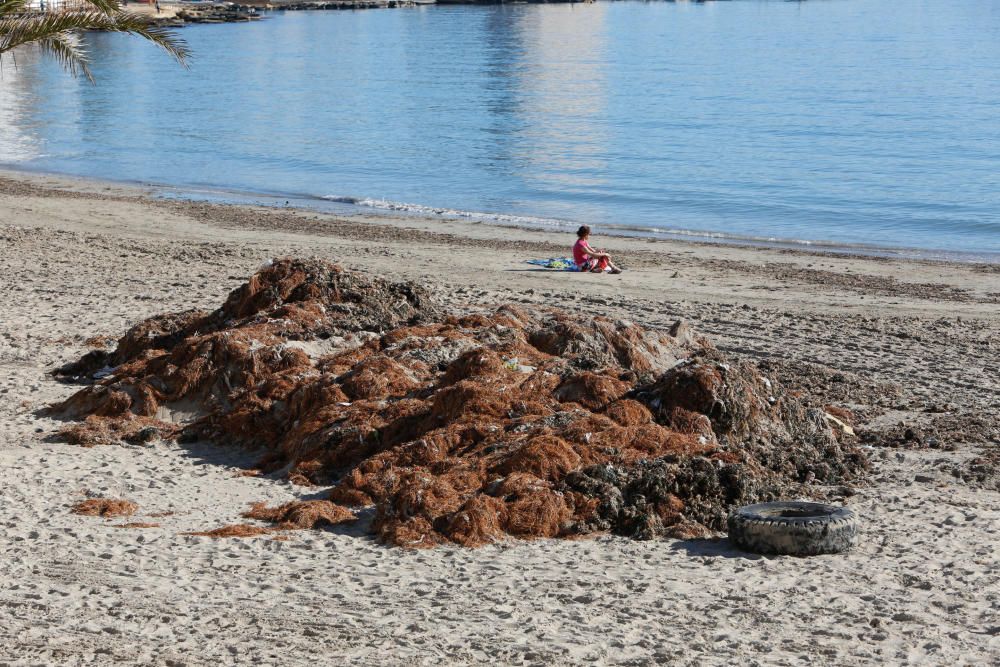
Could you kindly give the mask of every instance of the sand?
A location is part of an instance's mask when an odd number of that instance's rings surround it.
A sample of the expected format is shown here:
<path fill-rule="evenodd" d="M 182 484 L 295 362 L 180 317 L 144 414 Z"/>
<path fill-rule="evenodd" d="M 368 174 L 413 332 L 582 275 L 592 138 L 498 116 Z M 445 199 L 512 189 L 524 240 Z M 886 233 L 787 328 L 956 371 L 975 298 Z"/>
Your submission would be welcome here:
<path fill-rule="evenodd" d="M 951 474 L 999 444 L 995 416 L 1000 405 L 1000 271 L 996 267 L 599 237 L 629 270 L 619 277 L 537 272 L 520 260 L 566 253 L 567 235 L 436 220 L 325 216 L 307 211 L 260 209 L 152 199 L 142 188 L 7 172 L 0 176 L 0 561 L 0 664 L 681 664 L 985 664 L 999 661 L 1000 494 Z M 416 552 L 382 546 L 364 533 L 364 522 L 320 530 L 223 539 L 182 534 L 241 523 L 249 505 L 315 498 L 321 489 L 239 474 L 258 454 L 230 448 L 166 443 L 82 448 L 51 441 L 60 424 L 35 412 L 76 390 L 51 379 L 49 371 L 141 319 L 165 311 L 215 306 L 264 261 L 282 255 L 317 256 L 394 278 L 426 279 L 450 304 L 547 303 L 621 317 L 655 328 L 684 316 L 728 353 L 751 357 L 856 410 L 876 435 L 899 422 L 921 434 L 935 424 L 934 448 L 873 448 L 875 472 L 844 500 L 864 518 L 862 543 L 850 554 L 805 559 L 756 557 L 733 550 L 724 539 L 640 542 L 610 537 L 573 541 L 512 542 L 474 550 L 446 547 Z M 127 521 L 72 514 L 74 504 L 95 497 L 128 499 L 140 507 Z"/>

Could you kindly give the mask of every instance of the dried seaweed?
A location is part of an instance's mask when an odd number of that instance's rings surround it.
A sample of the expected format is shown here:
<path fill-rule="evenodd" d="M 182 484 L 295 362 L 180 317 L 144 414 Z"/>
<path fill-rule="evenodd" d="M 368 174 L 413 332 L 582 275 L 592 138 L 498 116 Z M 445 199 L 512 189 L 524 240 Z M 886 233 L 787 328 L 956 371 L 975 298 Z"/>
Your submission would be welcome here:
<path fill-rule="evenodd" d="M 253 468 L 301 483 L 330 485 L 329 499 L 268 508 L 258 504 L 245 515 L 290 528 L 319 527 L 355 519 L 346 506 L 375 506 L 371 530 L 387 543 L 414 547 L 453 543 L 476 546 L 514 537 L 566 537 L 606 530 L 643 539 L 662 535 L 689 536 L 720 529 L 727 509 L 734 504 L 778 497 L 811 482 L 836 483 L 857 478 L 868 464 L 852 439 L 832 429 L 822 407 L 766 377 L 751 363 L 730 359 L 680 321 L 668 332 L 647 331 L 627 321 L 572 316 L 560 310 L 502 306 L 493 311 L 446 316 L 420 286 L 382 280 L 322 262 L 289 259 L 273 262 L 232 293 L 220 310 L 159 316 L 135 326 L 104 359 L 90 354 L 59 373 L 78 380 L 110 366 L 95 382 L 53 409 L 77 421 L 62 433 L 77 444 L 103 443 L 154 427 L 157 436 L 264 447 L 269 454 Z M 265 530 L 247 526 L 220 531 Z"/>
<path fill-rule="evenodd" d="M 76 514 L 88 516 L 98 516 L 104 518 L 124 517 L 131 516 L 137 512 L 139 508 L 137 504 L 129 500 L 112 498 L 91 498 L 75 504 L 70 511 Z"/>
<path fill-rule="evenodd" d="M 230 524 L 212 530 L 204 531 L 185 532 L 184 535 L 209 537 L 216 538 L 233 538 L 254 537 L 268 534 L 276 529 L 248 524 Z"/>

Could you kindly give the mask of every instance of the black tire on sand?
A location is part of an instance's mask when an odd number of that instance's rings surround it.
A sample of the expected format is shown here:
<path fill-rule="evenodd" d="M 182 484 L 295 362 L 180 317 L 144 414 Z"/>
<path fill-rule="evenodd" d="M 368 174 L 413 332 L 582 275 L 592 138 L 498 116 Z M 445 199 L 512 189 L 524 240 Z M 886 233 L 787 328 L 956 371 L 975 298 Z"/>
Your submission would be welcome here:
<path fill-rule="evenodd" d="M 802 556 L 837 553 L 847 550 L 854 545 L 858 530 L 857 517 L 851 509 L 818 503 L 802 502 L 772 502 L 750 505 L 736 509 L 728 518 L 729 539 L 743 550 L 763 554 L 780 554 Z"/>

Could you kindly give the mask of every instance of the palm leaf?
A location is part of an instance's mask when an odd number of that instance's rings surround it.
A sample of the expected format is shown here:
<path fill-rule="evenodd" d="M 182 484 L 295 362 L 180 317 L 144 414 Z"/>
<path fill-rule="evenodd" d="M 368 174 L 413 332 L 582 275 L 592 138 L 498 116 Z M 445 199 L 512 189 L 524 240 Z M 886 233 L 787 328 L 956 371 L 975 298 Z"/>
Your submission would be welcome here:
<path fill-rule="evenodd" d="M 21 14 L 29 11 L 28 6 L 28 0 L 0 0 L 0 17 Z"/>
<path fill-rule="evenodd" d="M 191 56 L 191 52 L 184 40 L 176 37 L 170 29 L 152 24 L 135 14 L 126 11 L 118 10 L 113 15 L 113 23 L 103 29 L 112 31 L 128 33 L 145 39 L 155 44 L 168 53 L 183 66 L 187 67 L 187 59 Z"/>
<path fill-rule="evenodd" d="M 98 10 L 106 14 L 114 14 L 120 11 L 121 9 L 120 3 L 116 0 L 84 0 Z"/>
<path fill-rule="evenodd" d="M 99 12 L 75 11 L 68 10 L 46 13 L 35 13 L 0 19 L 0 54 L 23 45 L 68 32 L 92 29 L 107 22 L 107 16 Z"/>
<path fill-rule="evenodd" d="M 60 33 L 37 41 L 38 45 L 42 52 L 53 57 L 69 72 L 74 76 L 83 75 L 93 83 L 94 79 L 88 67 L 86 52 L 80 45 L 76 35 Z"/>
<path fill-rule="evenodd" d="M 0 55 L 24 45 L 36 43 L 47 53 L 55 57 L 70 72 L 75 75 L 82 73 L 91 79 L 86 63 L 86 54 L 75 40 L 75 35 L 84 30 L 98 30 L 131 34 L 144 38 L 163 49 L 183 66 L 187 66 L 186 62 L 190 52 L 185 42 L 175 37 L 170 30 L 150 23 L 137 15 L 117 8 L 117 0 L 87 0 L 96 8 L 92 10 L 65 10 L 43 13 L 19 13 L 17 8 L 24 8 L 26 0 L 0 0 Z M 110 9 L 110 13 L 103 10 L 104 6 Z"/>

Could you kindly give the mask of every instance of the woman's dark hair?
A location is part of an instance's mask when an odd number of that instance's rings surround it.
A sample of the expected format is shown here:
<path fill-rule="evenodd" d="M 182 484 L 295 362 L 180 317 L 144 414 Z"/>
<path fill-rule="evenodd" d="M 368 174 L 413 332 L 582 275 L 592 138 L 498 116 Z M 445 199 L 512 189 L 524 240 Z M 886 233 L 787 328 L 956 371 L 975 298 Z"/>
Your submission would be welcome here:
<path fill-rule="evenodd" d="M 591 231 L 590 227 L 586 225 L 581 225 L 577 231 L 578 238 L 583 238 L 589 235 Z"/>

